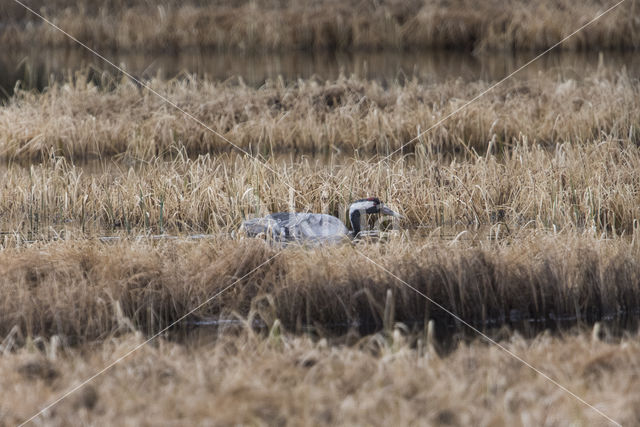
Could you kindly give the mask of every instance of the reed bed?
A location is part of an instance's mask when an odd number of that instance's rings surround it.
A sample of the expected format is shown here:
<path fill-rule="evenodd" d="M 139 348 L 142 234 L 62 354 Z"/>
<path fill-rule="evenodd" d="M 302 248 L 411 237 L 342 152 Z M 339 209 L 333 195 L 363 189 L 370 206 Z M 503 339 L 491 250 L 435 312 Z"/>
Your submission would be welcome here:
<path fill-rule="evenodd" d="M 484 229 L 490 233 L 513 237 L 526 230 L 570 231 L 604 237 L 623 236 L 637 240 L 640 203 L 637 185 L 640 168 L 640 151 L 637 145 L 614 140 L 588 144 L 563 144 L 552 150 L 529 144 L 524 139 L 502 156 L 484 155 L 468 161 L 445 160 L 422 149 L 412 157 L 380 162 L 359 160 L 333 156 L 321 160 L 310 158 L 272 158 L 263 163 L 235 155 L 216 157 L 203 156 L 194 160 L 183 157 L 170 161 L 157 160 L 146 163 L 108 162 L 76 167 L 61 158 L 28 167 L 13 165 L 4 170 L 0 190 L 0 244 L 7 248 L 20 240 L 65 239 L 115 235 L 168 234 L 227 234 L 237 231 L 244 219 L 285 211 L 323 212 L 339 217 L 348 225 L 348 205 L 358 198 L 377 196 L 405 216 L 395 227 L 413 232 L 448 233 L 465 230 L 475 232 Z"/>
<path fill-rule="evenodd" d="M 148 242 L 124 241 L 107 245 L 92 241 L 68 241 L 3 251 L 0 260 L 0 336 L 14 335 L 17 343 L 23 344 L 31 337 L 56 337 L 71 345 L 97 340 L 133 329 L 150 335 L 171 324 L 235 281 L 234 286 L 191 315 L 177 329 L 183 329 L 199 319 L 239 319 L 251 326 L 272 328 L 276 322 L 288 331 L 326 336 L 392 331 L 398 323 L 413 331 L 421 331 L 434 319 L 436 337 L 469 332 L 455 319 L 363 257 L 361 252 L 475 327 L 489 331 L 506 325 L 531 335 L 547 328 L 562 328 L 578 324 L 588 324 L 613 316 L 615 325 L 625 329 L 627 319 L 635 319 L 640 308 L 640 263 L 636 246 L 621 240 L 610 241 L 572 235 L 554 236 L 539 234 L 509 242 L 464 242 L 444 243 L 435 239 L 407 239 L 399 236 L 382 243 L 363 243 L 327 248 L 296 248 L 278 249 L 256 239 L 220 239 L 203 242 Z M 245 276 L 266 261 L 255 273 Z"/>
<path fill-rule="evenodd" d="M 614 70 L 603 66 L 580 79 L 552 70 L 532 80 L 511 80 L 478 100 L 417 140 L 415 137 L 489 87 L 490 83 L 454 81 L 431 84 L 415 79 L 384 83 L 343 77 L 336 81 L 300 80 L 289 85 L 275 79 L 256 89 L 235 81 L 219 83 L 187 77 L 170 81 L 152 80 L 149 85 L 238 146 L 256 155 L 281 153 L 387 155 L 412 140 L 401 152 L 412 152 L 419 145 L 431 153 L 458 154 L 483 153 L 490 149 L 499 153 L 515 145 L 524 135 L 529 143 L 552 147 L 565 142 L 578 143 L 613 139 L 637 143 L 640 133 L 640 92 L 637 79 L 630 78 L 624 69 Z M 145 89 L 138 89 L 131 82 L 114 80 L 105 74 L 98 86 L 87 78 L 87 72 L 80 72 L 61 84 L 54 83 L 43 93 L 20 91 L 0 110 L 0 159 L 21 161 L 38 160 L 53 154 L 76 160 L 124 155 L 145 159 L 168 155 L 180 149 L 190 156 L 207 153 L 235 151 L 233 146 L 173 108 Z"/>
<path fill-rule="evenodd" d="M 101 2 L 100 6 L 88 1 L 50 1 L 36 0 L 27 3 L 68 32 L 93 47 L 101 50 L 154 51 L 178 50 L 190 48 L 250 51 L 305 50 L 382 50 L 439 48 L 473 50 L 526 51 L 546 49 L 614 4 L 608 1 L 592 0 L 582 2 L 578 5 L 568 0 L 560 0 L 552 2 L 519 0 L 474 2 L 469 0 L 442 1 L 436 0 L 387 1 L 331 0 L 280 1 L 266 0 L 231 2 L 167 1 L 152 5 L 142 0 Z M 640 24 L 637 19 L 637 2 L 629 1 L 559 47 L 568 50 L 637 49 L 640 45 Z M 43 23 L 16 4 L 10 2 L 2 6 L 4 19 L 0 28 L 0 43 L 15 48 L 37 46 L 48 47 L 75 46 L 70 39 Z"/>
<path fill-rule="evenodd" d="M 277 79 L 254 89 L 238 78 L 220 83 L 185 75 L 170 81 L 150 80 L 153 88 L 260 160 L 253 160 L 130 81 L 94 71 L 80 71 L 38 93 L 19 89 L 0 109 L 0 303 L 0 390 L 0 425 L 20 423 L 59 394 L 224 290 L 158 339 L 43 415 L 44 424 L 200 423 L 205 424 L 526 424 L 598 424 L 604 419 L 494 347 L 475 341 L 470 329 L 362 256 L 367 257 L 497 340 L 623 424 L 638 423 L 637 328 L 640 305 L 639 81 L 602 60 L 595 71 L 549 70 L 533 78 L 512 79 L 389 158 L 383 158 L 490 86 L 491 82 L 454 80 L 436 83 L 399 74 L 397 80 L 375 82 L 344 76 L 335 81 Z M 142 0 L 110 0 L 99 5 L 79 0 L 34 1 L 29 4 L 96 49 L 156 52 L 195 48 L 234 52 L 411 50 L 441 48 L 481 51 L 538 51 L 553 43 L 610 5 L 599 0 L 540 2 L 341 1 L 166 1 L 151 8 Z M 350 201 L 376 195 L 405 216 L 400 222 L 383 222 L 384 237 L 327 247 L 280 246 L 242 235 L 241 220 L 286 210 L 324 212 L 345 219 Z M 567 50 L 637 49 L 640 43 L 636 1 L 630 1 L 560 47 Z M 0 5 L 0 43 L 11 48 L 69 46 L 71 42 L 11 2 Z M 189 239 L 199 232 L 207 239 Z"/>
<path fill-rule="evenodd" d="M 163 340 L 143 348 L 42 415 L 39 420 L 49 425 L 197 423 L 223 425 L 249 424 L 352 425 L 426 424 L 439 425 L 555 425 L 568 423 L 580 425 L 608 425 L 605 419 L 497 348 L 478 343 L 461 346 L 443 360 L 430 351 L 420 352 L 397 336 L 394 346 L 376 336 L 349 347 L 337 347 L 284 333 L 270 340 L 257 340 L 249 334 L 219 339 L 217 343 L 190 347 Z M 543 335 L 529 342 L 515 335 L 503 344 L 623 425 L 632 425 L 638 422 L 637 402 L 640 397 L 636 378 L 640 340 L 634 335 L 617 342 L 592 341 L 589 335 L 568 336 L 560 338 Z M 141 342 L 141 337 L 131 334 L 80 350 L 66 349 L 49 340 L 0 357 L 0 388 L 7 390 L 0 406 L 2 418 L 7 425 L 15 425 L 36 413 L 43 405 L 99 370 Z"/>

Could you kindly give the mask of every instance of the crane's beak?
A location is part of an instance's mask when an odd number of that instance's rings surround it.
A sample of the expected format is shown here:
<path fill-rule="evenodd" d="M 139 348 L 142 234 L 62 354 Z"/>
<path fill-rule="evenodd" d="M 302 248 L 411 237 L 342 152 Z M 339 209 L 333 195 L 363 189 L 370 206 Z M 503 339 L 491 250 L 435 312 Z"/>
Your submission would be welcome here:
<path fill-rule="evenodd" d="M 387 207 L 388 206 L 383 205 L 381 209 L 381 213 L 387 215 L 393 216 L 398 218 L 402 218 L 402 215 L 394 211 Z"/>

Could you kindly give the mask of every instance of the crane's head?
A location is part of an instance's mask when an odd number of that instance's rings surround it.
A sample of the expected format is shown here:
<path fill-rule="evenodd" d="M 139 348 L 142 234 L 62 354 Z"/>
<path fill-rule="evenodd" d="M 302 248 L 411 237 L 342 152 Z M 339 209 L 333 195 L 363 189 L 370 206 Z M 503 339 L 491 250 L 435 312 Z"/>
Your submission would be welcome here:
<path fill-rule="evenodd" d="M 390 215 L 396 217 L 401 217 L 401 215 L 387 207 L 376 197 L 368 197 L 370 198 L 360 199 L 351 204 L 349 211 L 350 220 L 353 228 L 353 235 L 356 236 L 361 231 L 366 220 L 367 215 L 374 214 L 379 214 Z"/>

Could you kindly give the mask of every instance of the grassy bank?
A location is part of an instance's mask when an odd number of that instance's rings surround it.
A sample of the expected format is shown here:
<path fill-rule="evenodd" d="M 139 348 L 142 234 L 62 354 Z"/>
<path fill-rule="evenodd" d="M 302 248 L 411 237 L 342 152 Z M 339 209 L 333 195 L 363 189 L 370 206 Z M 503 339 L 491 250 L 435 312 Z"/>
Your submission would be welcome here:
<path fill-rule="evenodd" d="M 192 348 L 162 341 L 145 347 L 46 413 L 40 420 L 51 425 L 151 423 L 251 424 L 376 425 L 426 423 L 437 425 L 553 425 L 569 423 L 581 425 L 609 425 L 599 415 L 496 348 L 479 343 L 461 347 L 442 360 L 428 350 L 423 353 L 398 340 L 392 346 L 376 336 L 351 347 L 336 347 L 285 334 L 272 340 L 260 340 L 244 335 Z M 530 342 L 514 337 L 503 343 L 507 347 L 622 424 L 631 425 L 638 421 L 637 404 L 640 394 L 635 376 L 639 368 L 637 356 L 640 346 L 637 336 L 626 338 L 619 343 L 592 341 L 587 334 L 559 339 L 544 335 Z M 0 404 L 0 414 L 7 424 L 14 425 L 26 419 L 80 380 L 88 377 L 142 341 L 131 334 L 81 351 L 67 350 L 45 342 L 43 355 L 33 347 L 0 357 L 0 387 L 8 391 Z"/>
<path fill-rule="evenodd" d="M 636 246 L 622 240 L 609 241 L 583 237 L 538 235 L 513 241 L 444 243 L 436 239 L 393 238 L 384 244 L 363 244 L 313 249 L 288 248 L 253 274 L 243 277 L 277 253 L 277 249 L 255 239 L 238 240 L 221 239 L 198 243 L 180 241 L 162 242 L 124 242 L 105 244 L 93 241 L 70 241 L 3 251 L 0 261 L 0 336 L 6 336 L 16 327 L 21 345 L 29 337 L 56 335 L 69 345 L 99 339 L 134 328 L 148 334 L 160 330 L 236 280 L 244 278 L 188 319 L 239 317 L 269 327 L 278 319 L 286 330 L 300 333 L 310 328 L 319 334 L 369 333 L 380 330 L 391 330 L 398 321 L 412 330 L 423 331 L 429 319 L 435 319 L 436 335 L 444 337 L 455 331 L 469 333 L 451 317 L 365 259 L 360 251 L 457 315 L 483 329 L 507 324 L 528 333 L 538 331 L 526 319 L 546 319 L 541 328 L 565 327 L 574 323 L 559 323 L 558 318 L 576 316 L 587 324 L 616 313 L 632 316 L 640 307 L 640 266 Z"/>
<path fill-rule="evenodd" d="M 332 153 L 387 154 L 397 149 L 489 87 L 490 83 L 454 81 L 430 84 L 413 80 L 389 85 L 353 78 L 329 82 L 302 80 L 288 86 L 275 80 L 258 89 L 232 83 L 215 83 L 187 78 L 168 82 L 155 80 L 150 83 L 153 88 L 240 147 L 255 154 L 286 153 Z M 115 82 L 105 75 L 102 90 L 86 80 L 86 74 L 79 73 L 65 84 L 55 84 L 44 93 L 18 92 L 0 112 L 0 158 L 16 160 L 40 159 L 53 153 L 72 159 L 101 158 L 122 154 L 147 159 L 181 149 L 190 155 L 235 150 L 230 144 L 185 116 L 151 93 L 125 81 Z M 491 146 L 495 153 L 514 146 L 524 136 L 530 144 L 549 146 L 567 142 L 578 143 L 609 139 L 637 142 L 640 134 L 640 90 L 637 79 L 630 78 L 624 70 L 612 70 L 604 65 L 584 78 L 575 79 L 552 70 L 529 80 L 510 80 L 403 149 L 410 153 L 418 143 L 431 153 L 468 154 L 474 150 L 482 154 Z"/>
<path fill-rule="evenodd" d="M 614 4 L 613 1 L 589 0 L 579 4 L 566 0 L 552 2 L 512 0 L 506 2 L 495 0 L 479 2 L 460 0 L 451 2 L 410 0 L 373 2 L 325 0 L 321 1 L 277 1 L 267 0 L 234 2 L 164 1 L 158 6 L 142 0 L 101 2 L 99 7 L 94 2 L 58 0 L 51 2 L 32 0 L 25 3 L 49 18 L 66 31 L 93 47 L 101 50 L 160 51 L 199 48 L 250 51 L 305 50 L 359 50 L 444 48 L 469 50 L 538 51 L 549 47 Z M 640 45 L 640 24 L 637 19 L 638 6 L 635 1 L 629 1 L 562 45 L 560 49 L 577 50 L 637 49 Z M 3 45 L 56 47 L 73 45 L 72 41 L 28 13 L 14 2 L 6 2 L 1 9 L 4 17 L 0 31 L 0 41 Z"/>

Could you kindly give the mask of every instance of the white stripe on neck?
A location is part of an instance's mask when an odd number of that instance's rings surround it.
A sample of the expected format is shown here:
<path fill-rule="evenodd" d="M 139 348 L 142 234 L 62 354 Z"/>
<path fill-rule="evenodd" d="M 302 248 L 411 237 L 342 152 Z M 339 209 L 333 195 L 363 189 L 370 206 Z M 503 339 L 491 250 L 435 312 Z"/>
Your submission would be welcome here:
<path fill-rule="evenodd" d="M 366 213 L 366 210 L 370 208 L 375 206 L 375 204 L 373 201 L 365 200 L 366 201 L 362 201 L 351 204 L 349 212 L 350 217 L 354 211 L 360 211 Z"/>

